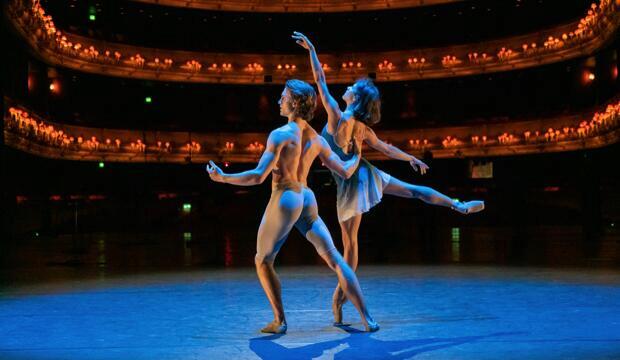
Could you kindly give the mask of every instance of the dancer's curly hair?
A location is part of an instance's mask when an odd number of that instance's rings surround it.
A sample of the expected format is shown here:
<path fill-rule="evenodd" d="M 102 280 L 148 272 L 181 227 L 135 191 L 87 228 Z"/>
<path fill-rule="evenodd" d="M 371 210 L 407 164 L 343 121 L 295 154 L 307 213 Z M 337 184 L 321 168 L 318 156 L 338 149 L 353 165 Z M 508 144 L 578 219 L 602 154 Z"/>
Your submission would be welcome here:
<path fill-rule="evenodd" d="M 381 118 L 381 98 L 378 89 L 370 78 L 363 78 L 356 81 L 353 87 L 353 91 L 356 96 L 356 99 L 352 105 L 353 107 L 353 114 L 356 120 L 363 121 L 366 125 L 371 126 L 378 123 Z"/>
<path fill-rule="evenodd" d="M 285 87 L 288 89 L 291 96 L 292 102 L 291 106 L 296 117 L 300 117 L 308 122 L 313 118 L 317 103 L 317 95 L 315 89 L 309 84 L 303 81 L 295 79 L 287 80 Z"/>

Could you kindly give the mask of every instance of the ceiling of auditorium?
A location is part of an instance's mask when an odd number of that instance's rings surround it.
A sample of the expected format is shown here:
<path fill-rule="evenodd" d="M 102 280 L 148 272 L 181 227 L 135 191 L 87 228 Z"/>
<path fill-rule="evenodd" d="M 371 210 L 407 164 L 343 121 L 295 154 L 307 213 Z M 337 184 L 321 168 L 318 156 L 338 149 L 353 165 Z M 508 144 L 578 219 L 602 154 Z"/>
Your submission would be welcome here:
<path fill-rule="evenodd" d="M 114 42 L 157 48 L 218 52 L 291 53 L 300 50 L 290 37 L 293 30 L 304 32 L 315 41 L 319 51 L 334 52 L 376 51 L 441 46 L 470 43 L 526 33 L 577 20 L 585 15 L 589 5 L 589 1 L 529 0 L 480 0 L 462 1 L 440 5 L 389 10 L 328 13 L 275 13 L 218 11 L 172 7 L 125 0 L 54 1 L 45 0 L 40 3 L 53 17 L 58 27 L 74 33 Z M 90 19 L 91 14 L 95 14 L 95 20 Z"/>

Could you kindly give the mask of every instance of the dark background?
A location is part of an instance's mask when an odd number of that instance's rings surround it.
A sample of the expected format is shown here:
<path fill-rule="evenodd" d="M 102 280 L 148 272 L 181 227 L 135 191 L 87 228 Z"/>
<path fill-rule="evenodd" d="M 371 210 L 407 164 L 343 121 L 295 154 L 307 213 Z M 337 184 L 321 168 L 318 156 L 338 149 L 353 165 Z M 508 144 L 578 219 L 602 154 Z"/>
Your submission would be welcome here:
<path fill-rule="evenodd" d="M 3 234 L 0 243 L 0 269 L 7 281 L 23 278 L 22 269 L 32 269 L 40 277 L 54 269 L 81 271 L 88 269 L 159 269 L 213 266 L 252 266 L 255 249 L 255 233 L 269 196 L 270 184 L 245 188 L 211 183 L 201 164 L 172 165 L 107 163 L 100 169 L 97 163 L 51 160 L 36 157 L 2 146 Z M 467 217 L 417 201 L 387 197 L 364 217 L 360 233 L 360 263 L 474 263 L 563 266 L 619 266 L 620 187 L 617 174 L 618 144 L 604 149 L 551 154 L 479 159 L 425 159 L 432 169 L 424 178 L 414 173 L 406 162 L 378 161 L 377 166 L 402 180 L 427 185 L 463 200 L 485 199 L 487 210 Z M 59 28 L 109 40 L 147 46 L 203 51 L 292 52 L 300 50 L 287 36 L 291 30 L 308 31 L 324 51 L 363 51 L 457 44 L 520 34 L 582 18 L 590 2 L 516 1 L 471 1 L 450 5 L 390 11 L 311 15 L 223 13 L 152 6 L 119 1 L 43 1 Z M 267 131 L 283 123 L 276 104 L 283 86 L 187 84 L 102 77 L 49 66 L 37 59 L 3 23 L 3 94 L 53 121 L 86 126 L 214 132 L 225 131 Z M 404 129 L 503 122 L 584 112 L 584 120 L 618 93 L 618 81 L 612 70 L 618 66 L 618 40 L 591 56 L 525 70 L 459 78 L 377 84 L 383 96 L 383 119 L 377 129 Z M 335 212 L 335 188 L 330 175 L 318 166 L 311 172 L 310 183 L 320 203 L 320 212 L 340 247 L 340 234 Z M 312 264 L 320 262 L 311 246 L 297 234 L 292 234 L 278 260 L 279 264 Z M 469 165 L 493 162 L 493 179 L 470 179 Z M 320 108 L 312 125 L 320 130 L 326 119 Z M 95 22 L 88 21 L 88 5 L 101 9 Z M 594 71 L 596 81 L 585 85 L 582 80 L 584 71 Z M 47 91 L 53 78 L 61 85 L 57 95 Z M 339 98 L 346 86 L 337 84 L 329 88 Z M 231 171 L 244 170 L 252 165 L 232 163 Z M 192 204 L 190 213 L 183 212 L 183 204 Z M 143 103 L 146 96 L 153 97 L 152 105 Z"/>

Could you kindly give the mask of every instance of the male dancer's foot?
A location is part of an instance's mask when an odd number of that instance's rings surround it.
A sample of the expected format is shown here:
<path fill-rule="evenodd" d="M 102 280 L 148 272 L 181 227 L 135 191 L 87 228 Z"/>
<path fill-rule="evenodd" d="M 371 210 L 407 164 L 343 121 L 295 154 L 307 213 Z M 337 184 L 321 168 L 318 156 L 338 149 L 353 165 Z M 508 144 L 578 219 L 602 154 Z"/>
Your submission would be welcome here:
<path fill-rule="evenodd" d="M 337 314 L 335 309 L 334 312 L 335 320 L 333 326 L 338 327 L 345 327 L 350 326 L 350 324 L 346 324 L 342 322 L 342 303 L 338 308 L 340 312 Z M 380 328 L 379 324 L 377 323 L 373 320 L 367 320 L 364 324 L 366 332 L 375 332 L 379 330 Z M 332 305 L 335 306 L 337 305 Z"/>
<path fill-rule="evenodd" d="M 351 324 L 346 324 L 342 322 L 342 308 L 344 304 L 344 301 L 340 301 L 339 299 L 335 299 L 332 304 L 332 309 L 334 316 L 334 321 L 333 325 L 337 327 L 344 326 L 348 326 Z M 366 315 L 366 318 L 363 320 L 366 332 L 375 332 L 379 330 L 380 326 L 369 316 L 371 315 Z"/>
<path fill-rule="evenodd" d="M 287 325 L 285 321 L 281 321 L 274 320 L 266 326 L 260 330 L 263 333 L 284 334 L 287 330 Z"/>
<path fill-rule="evenodd" d="M 380 328 L 379 324 L 375 322 L 375 321 L 371 319 L 372 320 L 366 320 L 368 321 L 364 324 L 365 326 L 366 332 L 375 332 L 379 330 Z"/>
<path fill-rule="evenodd" d="M 450 207 L 454 210 L 462 214 L 470 214 L 482 211 L 485 207 L 484 201 L 467 201 L 469 202 L 454 201 L 453 205 Z"/>

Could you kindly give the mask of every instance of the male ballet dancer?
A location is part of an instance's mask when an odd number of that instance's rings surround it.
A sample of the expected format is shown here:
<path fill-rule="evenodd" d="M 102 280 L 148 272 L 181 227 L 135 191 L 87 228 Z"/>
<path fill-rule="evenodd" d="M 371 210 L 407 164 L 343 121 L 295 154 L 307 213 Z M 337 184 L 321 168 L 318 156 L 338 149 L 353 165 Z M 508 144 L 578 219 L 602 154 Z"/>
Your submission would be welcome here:
<path fill-rule="evenodd" d="M 344 177 L 350 177 L 359 163 L 360 143 L 353 144 L 357 155 L 343 163 L 338 156 L 332 152 L 328 144 L 308 123 L 316 107 L 316 93 L 313 87 L 301 80 L 288 80 L 279 101 L 281 115 L 288 118 L 287 124 L 274 130 L 269 134 L 265 150 L 255 169 L 233 174 L 226 174 L 210 160 L 207 168 L 210 178 L 215 181 L 243 186 L 261 184 L 272 173 L 272 193 L 259 227 L 257 239 L 257 253 L 255 259 L 257 274 L 273 310 L 274 320 L 260 331 L 267 333 L 286 333 L 287 327 L 281 296 L 280 282 L 274 268 L 274 259 L 294 226 L 315 246 L 316 250 L 338 277 L 339 283 L 348 298 L 359 312 L 366 330 L 370 332 L 377 331 L 379 327 L 369 314 L 355 273 L 346 263 L 334 245 L 330 233 L 318 213 L 317 203 L 313 193 L 307 186 L 306 180 L 312 162 L 318 156 L 325 165 Z"/>

